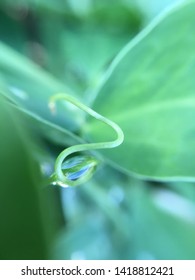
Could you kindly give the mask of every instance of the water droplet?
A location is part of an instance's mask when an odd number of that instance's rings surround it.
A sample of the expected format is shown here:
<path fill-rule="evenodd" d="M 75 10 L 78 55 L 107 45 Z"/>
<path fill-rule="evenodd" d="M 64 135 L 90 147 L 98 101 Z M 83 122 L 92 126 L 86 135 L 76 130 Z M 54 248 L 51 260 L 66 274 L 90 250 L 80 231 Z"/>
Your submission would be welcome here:
<path fill-rule="evenodd" d="M 72 182 L 73 182 L 73 185 L 78 185 L 83 183 L 87 181 L 91 178 L 95 171 L 98 163 L 97 159 L 91 156 L 85 155 L 81 156 L 76 156 L 69 159 L 65 161 L 62 165 L 62 173 L 63 171 L 65 177 Z M 57 180 L 54 180 L 53 184 L 58 185 L 63 187 L 67 187 L 72 186 L 64 182 L 62 182 L 56 179 Z M 54 178 L 58 178 L 56 176 L 55 174 Z"/>

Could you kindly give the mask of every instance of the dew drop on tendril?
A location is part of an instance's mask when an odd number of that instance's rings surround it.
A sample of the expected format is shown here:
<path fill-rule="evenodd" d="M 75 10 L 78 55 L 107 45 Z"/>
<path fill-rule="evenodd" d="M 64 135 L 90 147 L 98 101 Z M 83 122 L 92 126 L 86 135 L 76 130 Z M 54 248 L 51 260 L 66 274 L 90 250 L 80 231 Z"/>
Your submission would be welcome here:
<path fill-rule="evenodd" d="M 94 157 L 87 155 L 84 155 L 80 156 L 75 156 L 68 159 L 62 164 L 62 171 L 65 177 L 72 182 L 74 182 L 80 184 L 85 182 L 90 179 L 93 175 L 96 169 L 98 162 Z M 53 175 L 53 180 L 52 184 L 57 185 L 64 187 L 70 187 L 69 185 L 56 179 L 56 175 Z"/>

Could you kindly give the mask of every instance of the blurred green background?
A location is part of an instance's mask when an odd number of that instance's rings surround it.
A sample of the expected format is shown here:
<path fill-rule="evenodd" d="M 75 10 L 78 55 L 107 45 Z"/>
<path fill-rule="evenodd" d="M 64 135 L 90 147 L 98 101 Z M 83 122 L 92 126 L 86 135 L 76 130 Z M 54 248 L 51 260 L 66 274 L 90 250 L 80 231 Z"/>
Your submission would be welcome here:
<path fill-rule="evenodd" d="M 0 0 L 0 7 L 0 145 L 0 259 L 177 259 L 195 259 L 195 182 L 194 154 L 195 149 L 194 104 L 194 71 L 195 43 L 193 37 L 195 11 L 189 5 L 179 7 L 177 11 L 164 16 L 160 24 L 161 14 L 171 5 L 189 1 L 157 0 L 79 0 Z M 125 133 L 125 142 L 121 148 L 101 154 L 103 160 L 93 178 L 87 183 L 75 188 L 63 188 L 56 186 L 47 186 L 45 182 L 52 173 L 56 156 L 65 148 L 87 140 L 97 142 L 113 136 L 95 121 L 86 119 L 85 114 L 67 104 L 59 104 L 57 116 L 53 117 L 48 108 L 48 98 L 59 91 L 69 93 L 121 125 Z M 146 39 L 140 38 L 141 43 L 133 47 L 139 35 L 157 17 L 153 32 L 148 29 Z M 132 42 L 124 57 L 116 56 L 125 45 Z"/>

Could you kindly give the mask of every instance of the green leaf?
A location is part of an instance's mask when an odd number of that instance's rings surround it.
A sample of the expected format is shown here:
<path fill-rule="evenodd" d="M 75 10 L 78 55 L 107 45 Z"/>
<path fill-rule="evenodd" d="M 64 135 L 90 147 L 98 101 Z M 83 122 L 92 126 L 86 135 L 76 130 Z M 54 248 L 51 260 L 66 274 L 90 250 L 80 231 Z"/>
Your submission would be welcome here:
<path fill-rule="evenodd" d="M 41 181 L 42 181 L 38 167 L 33 158 L 31 153 L 33 146 L 26 133 L 23 129 L 16 113 L 4 101 L 0 95 L 0 120 L 1 134 L 0 157 L 0 176 L 1 180 L 0 187 L 0 219 L 1 223 L 0 238 L 0 259 L 47 259 L 49 256 L 49 246 L 51 246 L 50 231 L 53 224 L 47 215 L 48 211 L 46 207 L 46 201 L 43 196 L 43 190 L 41 187 Z M 52 209 L 52 203 L 48 206 Z"/>
<path fill-rule="evenodd" d="M 191 2 L 174 7 L 160 16 L 122 50 L 109 68 L 100 86 L 93 106 L 95 110 L 119 124 L 125 133 L 125 142 L 118 148 L 107 151 L 102 151 L 106 158 L 125 172 L 132 173 L 155 179 L 176 179 L 194 180 L 195 174 L 195 122 L 195 97 L 194 93 L 195 85 L 194 73 L 195 65 L 195 39 L 193 35 L 195 26 L 195 2 Z M 91 120 L 85 132 L 91 140 L 103 140 L 111 137 L 109 131 L 100 126 L 98 122 Z"/>

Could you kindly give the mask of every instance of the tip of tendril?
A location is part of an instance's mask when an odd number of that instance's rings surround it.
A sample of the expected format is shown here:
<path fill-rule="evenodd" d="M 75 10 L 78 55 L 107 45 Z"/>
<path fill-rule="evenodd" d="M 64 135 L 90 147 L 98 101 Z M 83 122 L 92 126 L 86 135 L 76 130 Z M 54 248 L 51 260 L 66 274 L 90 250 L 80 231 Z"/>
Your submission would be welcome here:
<path fill-rule="evenodd" d="M 49 101 L 48 106 L 52 114 L 55 114 L 56 112 L 56 107 L 54 102 L 50 102 Z"/>

